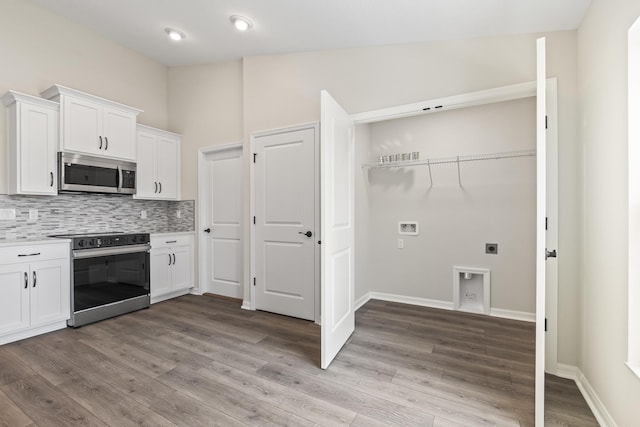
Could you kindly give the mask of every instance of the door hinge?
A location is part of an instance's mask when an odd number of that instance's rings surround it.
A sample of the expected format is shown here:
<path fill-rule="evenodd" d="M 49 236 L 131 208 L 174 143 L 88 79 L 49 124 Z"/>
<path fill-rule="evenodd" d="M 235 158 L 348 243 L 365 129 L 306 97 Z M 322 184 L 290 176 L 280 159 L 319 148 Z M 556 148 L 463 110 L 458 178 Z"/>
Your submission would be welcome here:
<path fill-rule="evenodd" d="M 546 332 L 548 330 L 547 327 L 547 318 L 545 318 L 545 322 L 544 331 Z"/>
<path fill-rule="evenodd" d="M 256 222 L 256 216 L 253 216 L 253 223 L 255 226 Z"/>
<path fill-rule="evenodd" d="M 254 276 L 253 281 L 253 286 L 256 286 L 256 279 Z"/>
<path fill-rule="evenodd" d="M 257 153 L 253 153 L 253 162 L 256 163 L 256 161 Z"/>

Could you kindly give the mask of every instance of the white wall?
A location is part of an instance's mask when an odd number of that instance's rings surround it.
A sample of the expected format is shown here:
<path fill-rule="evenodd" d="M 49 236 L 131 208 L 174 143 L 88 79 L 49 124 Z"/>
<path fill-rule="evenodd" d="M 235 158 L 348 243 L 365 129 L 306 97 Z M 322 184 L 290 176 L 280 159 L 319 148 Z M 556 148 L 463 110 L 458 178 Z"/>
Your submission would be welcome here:
<path fill-rule="evenodd" d="M 145 110 L 137 119 L 142 123 L 158 127 L 167 127 L 167 68 L 141 55 L 105 39 L 81 26 L 54 15 L 25 1 L 17 0 L 1 0 L 0 25 L 0 57 L 2 61 L 0 68 L 0 97 L 8 90 L 14 90 L 38 96 L 40 92 L 55 83 L 60 84 Z M 4 106 L 0 106 L 0 187 L 0 193 L 6 193 L 7 188 L 5 168 L 6 160 L 6 115 Z"/>
<path fill-rule="evenodd" d="M 628 174 L 627 101 L 627 31 L 640 14 L 640 0 L 594 0 L 578 32 L 579 95 L 581 112 L 580 137 L 583 153 L 582 196 L 583 202 L 582 267 L 583 296 L 581 301 L 582 317 L 582 339 L 580 368 L 619 427 L 638 425 L 638 406 L 640 402 L 640 380 L 624 365 L 627 355 L 628 283 L 628 219 L 627 178 Z"/>
<path fill-rule="evenodd" d="M 356 242 L 358 251 L 367 247 L 369 259 L 365 266 L 370 291 L 387 293 L 453 303 L 453 266 L 491 269 L 491 308 L 531 314 L 535 313 L 535 244 L 536 168 L 535 156 L 510 159 L 481 161 L 461 164 L 461 188 L 458 183 L 457 166 L 452 164 L 432 166 L 432 187 L 427 166 L 384 169 L 363 169 L 367 207 L 370 218 L 367 231 Z M 377 157 L 384 154 L 419 151 L 422 158 L 437 158 L 535 149 L 535 98 L 518 100 L 370 124 L 370 142 L 367 162 L 374 162 Z M 397 225 L 400 220 L 418 221 L 420 234 L 416 236 L 398 236 Z M 499 243 L 499 253 L 491 256 L 485 253 L 485 243 Z M 404 249 L 397 249 L 397 238 L 404 239 Z"/>
<path fill-rule="evenodd" d="M 535 80 L 535 34 L 516 36 L 355 49 L 337 50 L 244 58 L 243 70 L 244 134 L 246 148 L 250 133 L 285 126 L 319 120 L 319 92 L 325 88 L 348 112 L 353 113 Z M 557 77 L 559 89 L 560 151 L 559 189 L 562 195 L 559 205 L 559 246 L 562 250 L 562 258 L 559 262 L 559 362 L 574 365 L 578 359 L 578 298 L 579 220 L 578 176 L 579 154 L 576 132 L 577 105 L 576 68 L 576 31 L 547 33 L 548 75 Z M 249 277 L 248 250 L 245 254 L 245 277 Z M 249 223 L 249 208 L 245 206 L 245 223 Z M 248 186 L 244 200 L 249 201 Z M 245 298 L 249 297 L 247 285 Z"/>

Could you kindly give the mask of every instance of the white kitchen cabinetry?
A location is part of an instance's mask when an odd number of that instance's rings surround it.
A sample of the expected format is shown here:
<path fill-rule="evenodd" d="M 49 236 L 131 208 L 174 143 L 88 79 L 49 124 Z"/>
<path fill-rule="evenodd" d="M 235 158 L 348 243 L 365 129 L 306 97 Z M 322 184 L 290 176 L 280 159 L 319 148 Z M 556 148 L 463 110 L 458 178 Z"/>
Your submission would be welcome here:
<path fill-rule="evenodd" d="M 20 245 L 14 243 L 0 245 L 0 344 L 3 344 L 59 329 L 65 328 L 70 315 L 70 250 L 69 243 L 61 243 L 58 239 L 54 242 L 32 242 L 28 244 Z"/>
<path fill-rule="evenodd" d="M 8 148 L 7 170 L 8 174 L 8 194 L 41 195 L 57 195 L 57 181 L 56 154 L 58 150 L 59 128 L 59 107 L 58 103 L 16 92 L 10 91 L 2 98 L 7 110 Z"/>
<path fill-rule="evenodd" d="M 150 252 L 150 270 L 151 304 L 189 293 L 193 285 L 194 270 L 193 251 L 193 232 L 186 233 L 168 233 L 152 234 L 150 240 L 152 248 Z"/>
<path fill-rule="evenodd" d="M 136 199 L 151 199 L 178 200 L 180 196 L 180 145 L 181 139 L 180 135 L 143 125 L 137 125 L 137 180 Z"/>
<path fill-rule="evenodd" d="M 88 94 L 59 85 L 55 85 L 41 93 L 45 98 L 60 101 L 60 146 L 62 151 L 80 153 L 135 161 L 136 151 L 136 124 L 137 116 L 141 110 Z"/>

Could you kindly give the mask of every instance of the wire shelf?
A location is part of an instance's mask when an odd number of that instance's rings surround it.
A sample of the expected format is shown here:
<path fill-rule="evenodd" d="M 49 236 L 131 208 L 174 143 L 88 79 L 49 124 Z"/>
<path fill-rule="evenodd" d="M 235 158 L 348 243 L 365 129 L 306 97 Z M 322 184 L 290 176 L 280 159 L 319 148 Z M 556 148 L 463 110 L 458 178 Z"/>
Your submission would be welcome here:
<path fill-rule="evenodd" d="M 496 160 L 523 157 L 531 157 L 536 155 L 536 149 L 531 150 L 526 150 L 503 152 L 482 154 L 448 157 L 428 159 L 423 159 L 402 161 L 383 163 L 374 163 L 362 164 L 362 168 L 397 168 L 415 166 L 430 166 L 442 164 L 456 164 L 468 162 L 488 160 Z"/>

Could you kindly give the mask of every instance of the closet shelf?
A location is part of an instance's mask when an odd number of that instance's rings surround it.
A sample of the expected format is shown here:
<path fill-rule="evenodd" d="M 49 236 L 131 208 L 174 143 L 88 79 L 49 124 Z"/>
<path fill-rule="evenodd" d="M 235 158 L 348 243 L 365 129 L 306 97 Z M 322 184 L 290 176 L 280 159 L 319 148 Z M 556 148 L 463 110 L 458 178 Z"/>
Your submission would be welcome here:
<path fill-rule="evenodd" d="M 458 164 L 466 162 L 489 160 L 495 160 L 522 157 L 530 157 L 536 155 L 536 149 L 531 150 L 526 150 L 503 152 L 461 156 L 426 159 L 412 160 L 383 163 L 374 163 L 362 164 L 362 168 L 397 168 L 415 166 L 431 166 L 441 164 Z"/>

